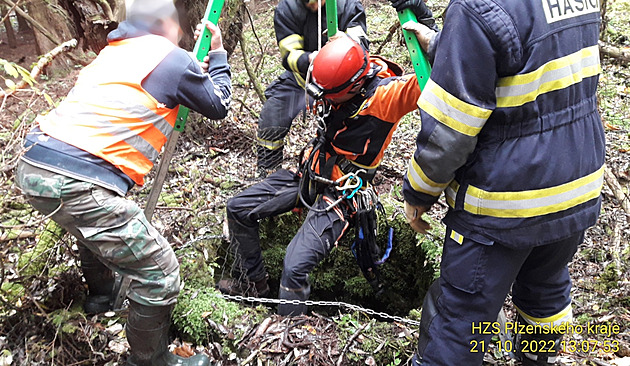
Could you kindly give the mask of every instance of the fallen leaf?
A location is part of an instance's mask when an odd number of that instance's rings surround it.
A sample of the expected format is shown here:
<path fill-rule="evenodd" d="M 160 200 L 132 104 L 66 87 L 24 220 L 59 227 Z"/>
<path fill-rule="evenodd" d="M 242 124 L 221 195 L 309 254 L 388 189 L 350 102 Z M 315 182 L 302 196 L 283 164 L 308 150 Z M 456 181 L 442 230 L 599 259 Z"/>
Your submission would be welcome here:
<path fill-rule="evenodd" d="M 194 352 L 192 349 L 189 344 L 185 343 L 181 346 L 177 347 L 173 350 L 173 354 L 174 354 L 181 357 L 187 358 L 192 356 L 196 354 Z"/>

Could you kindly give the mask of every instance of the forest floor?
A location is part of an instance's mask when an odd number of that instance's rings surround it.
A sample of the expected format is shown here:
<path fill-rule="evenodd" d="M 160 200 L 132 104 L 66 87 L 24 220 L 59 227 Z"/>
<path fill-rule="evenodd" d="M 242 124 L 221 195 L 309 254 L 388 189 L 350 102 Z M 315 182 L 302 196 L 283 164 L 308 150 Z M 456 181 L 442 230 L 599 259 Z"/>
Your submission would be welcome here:
<path fill-rule="evenodd" d="M 127 355 L 127 344 L 124 338 L 125 311 L 88 317 L 76 311 L 84 292 L 77 264 L 78 257 L 73 239 L 67 235 L 57 239 L 57 245 L 41 254 L 46 264 L 44 270 L 26 279 L 17 264 L 22 253 L 31 251 L 44 231 L 45 219 L 29 208 L 13 183 L 13 172 L 23 136 L 32 125 L 36 115 L 50 109 L 49 100 L 60 101 L 72 87 L 78 71 L 66 75 L 43 77 L 34 88 L 26 88 L 0 101 L 0 236 L 0 365 L 122 365 Z M 224 270 L 214 264 L 223 254 L 220 250 L 226 199 L 254 182 L 254 146 L 257 116 L 262 105 L 243 66 L 244 56 L 254 62 L 260 84 L 267 85 L 281 72 L 271 20 L 275 1 L 262 1 L 249 5 L 253 22 L 245 25 L 246 55 L 239 49 L 232 56 L 234 98 L 229 116 L 221 121 L 207 121 L 197 117 L 191 119 L 176 151 L 153 222 L 174 247 L 181 261 L 187 260 L 189 248 L 208 263 L 217 280 Z M 630 366 L 630 214 L 622 208 L 624 199 L 628 205 L 630 186 L 630 67 L 604 57 L 599 93 L 600 109 L 607 135 L 607 164 L 618 185 L 607 182 L 603 191 L 603 204 L 598 224 L 589 230 L 570 267 L 573 284 L 573 312 L 575 323 L 584 329 L 565 338 L 567 345 L 557 361 L 560 365 Z M 217 365 L 255 364 L 260 365 L 292 364 L 301 365 L 409 365 L 418 327 L 404 317 L 389 322 L 358 309 L 316 307 L 312 316 L 286 319 L 273 315 L 273 304 L 263 303 L 256 308 L 263 318 L 243 318 L 239 337 L 235 339 L 236 330 L 214 323 L 218 336 L 193 348 L 209 355 Z M 380 193 L 399 197 L 401 180 L 414 148 L 414 141 L 419 125 L 417 111 L 405 117 L 395 135 L 376 181 Z M 408 59 L 397 30 L 391 40 L 386 36 L 396 23 L 394 13 L 386 2 L 365 1 L 372 50 L 408 66 Z M 627 51 L 630 44 L 630 2 L 626 0 L 609 1 L 609 25 L 603 40 Z M 299 150 L 314 132 L 312 120 L 296 120 L 288 138 L 285 167 L 293 165 Z M 0 43 L 0 57 L 28 68 L 37 58 L 32 38 L 24 36 L 18 49 L 11 50 L 4 42 Z M 493 343 L 486 354 L 484 365 L 518 365 Z M 143 206 L 152 183 L 152 174 L 144 187 L 133 190 L 130 197 Z M 29 283 L 25 294 L 17 299 L 11 295 L 11 283 Z M 190 346 L 177 338 L 173 344 L 176 352 L 185 355 L 191 352 Z M 437 225 L 444 212 L 444 205 L 436 205 L 431 214 Z M 509 320 L 515 317 L 509 298 L 503 306 Z M 447 1 L 430 1 L 438 16 Z M 388 357 L 375 357 L 386 352 Z"/>

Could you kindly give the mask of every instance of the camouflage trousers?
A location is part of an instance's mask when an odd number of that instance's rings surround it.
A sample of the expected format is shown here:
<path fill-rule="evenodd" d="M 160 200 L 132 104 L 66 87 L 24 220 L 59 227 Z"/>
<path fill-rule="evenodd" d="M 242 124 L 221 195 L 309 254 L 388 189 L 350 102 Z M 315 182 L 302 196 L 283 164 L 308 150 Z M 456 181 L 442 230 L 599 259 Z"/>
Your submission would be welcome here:
<path fill-rule="evenodd" d="M 47 170 L 36 167 L 21 160 L 16 169 L 16 184 L 21 188 L 29 203 L 44 215 L 48 215 L 61 226 L 76 237 L 79 245 L 83 245 L 110 269 L 131 280 L 128 292 L 128 299 L 146 306 L 163 306 L 175 303 L 180 287 L 179 265 L 174 252 L 165 238 L 150 224 L 137 204 L 93 183 L 79 180 Z"/>

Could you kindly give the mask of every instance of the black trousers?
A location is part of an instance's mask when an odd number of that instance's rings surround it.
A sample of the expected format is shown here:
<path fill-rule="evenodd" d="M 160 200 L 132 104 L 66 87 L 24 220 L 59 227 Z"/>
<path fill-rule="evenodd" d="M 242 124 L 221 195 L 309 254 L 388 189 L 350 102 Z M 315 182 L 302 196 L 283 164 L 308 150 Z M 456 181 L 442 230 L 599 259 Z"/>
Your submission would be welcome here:
<path fill-rule="evenodd" d="M 278 167 L 282 162 L 283 156 L 284 138 L 288 133 L 293 121 L 298 114 L 306 109 L 306 100 L 305 89 L 298 84 L 292 72 L 286 71 L 277 79 L 271 83 L 265 91 L 267 100 L 263 106 L 258 123 L 257 140 L 258 167 L 268 169 Z"/>
<path fill-rule="evenodd" d="M 535 319 L 541 323 L 559 324 L 563 321 L 570 321 L 571 287 L 568 265 L 584 237 L 584 231 L 567 238 L 547 245 L 518 249 L 513 249 L 498 243 L 477 241 L 454 234 L 451 228 L 447 228 L 441 263 L 441 273 L 439 279 L 434 282 L 424 300 L 417 355 L 422 358 L 421 365 L 434 366 L 471 365 L 481 365 L 486 350 L 496 329 L 495 321 L 508 293 L 512 288 L 512 299 L 520 314 L 527 318 Z M 511 348 L 513 344 L 503 346 Z"/>
<path fill-rule="evenodd" d="M 266 274 L 263 264 L 259 233 L 259 220 L 287 212 L 298 206 L 299 179 L 295 173 L 285 169 L 280 169 L 261 181 L 228 200 L 227 207 L 227 214 L 231 240 L 236 260 L 236 272 L 240 271 L 253 281 L 261 280 Z M 313 206 L 316 210 L 310 210 L 303 224 L 288 245 L 281 278 L 280 298 L 307 300 L 310 293 L 308 276 L 315 266 L 328 255 L 335 244 L 342 237 L 351 223 L 347 220 L 349 207 L 343 202 L 330 211 L 318 212 L 336 199 L 334 193 L 327 192 L 319 196 Z M 306 308 L 288 307 L 282 315 L 304 313 Z M 282 305 L 278 312 L 283 313 Z"/>

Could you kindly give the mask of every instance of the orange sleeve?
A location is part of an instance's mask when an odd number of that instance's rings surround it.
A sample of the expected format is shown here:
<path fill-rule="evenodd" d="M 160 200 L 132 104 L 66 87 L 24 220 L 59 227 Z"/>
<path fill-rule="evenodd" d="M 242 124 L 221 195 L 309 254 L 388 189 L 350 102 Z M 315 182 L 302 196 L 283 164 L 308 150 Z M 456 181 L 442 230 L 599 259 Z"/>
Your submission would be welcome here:
<path fill-rule="evenodd" d="M 395 123 L 399 121 L 403 116 L 417 108 L 417 102 L 421 93 L 415 74 L 408 74 L 396 78 L 388 83 L 377 88 L 368 106 L 358 114 L 363 115 L 370 115 L 388 122 Z"/>

